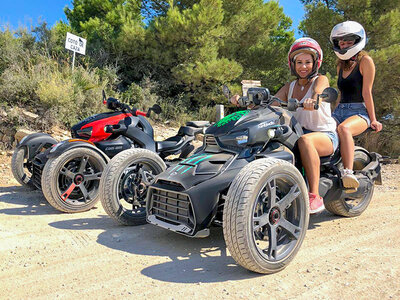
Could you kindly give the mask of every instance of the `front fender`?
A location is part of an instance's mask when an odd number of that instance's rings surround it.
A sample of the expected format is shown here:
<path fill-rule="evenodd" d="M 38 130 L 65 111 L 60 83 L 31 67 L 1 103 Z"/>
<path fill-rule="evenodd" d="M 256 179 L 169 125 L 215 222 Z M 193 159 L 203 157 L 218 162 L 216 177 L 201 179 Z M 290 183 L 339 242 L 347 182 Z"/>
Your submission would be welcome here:
<path fill-rule="evenodd" d="M 34 156 L 35 156 L 44 148 L 48 148 L 55 144 L 57 144 L 57 141 L 52 137 L 48 134 L 44 133 L 34 133 L 26 136 L 22 138 L 20 142 L 18 143 L 17 148 L 20 148 L 25 147 L 27 150 L 27 157 L 28 161 L 32 160 Z"/>
<path fill-rule="evenodd" d="M 78 148 L 87 148 L 91 149 L 96 152 L 103 158 L 105 163 L 106 163 L 110 160 L 108 156 L 91 142 L 85 140 L 77 139 L 68 139 L 70 140 L 65 140 L 55 145 L 50 151 L 48 155 L 48 158 L 56 157 L 67 151 L 71 149 Z"/>

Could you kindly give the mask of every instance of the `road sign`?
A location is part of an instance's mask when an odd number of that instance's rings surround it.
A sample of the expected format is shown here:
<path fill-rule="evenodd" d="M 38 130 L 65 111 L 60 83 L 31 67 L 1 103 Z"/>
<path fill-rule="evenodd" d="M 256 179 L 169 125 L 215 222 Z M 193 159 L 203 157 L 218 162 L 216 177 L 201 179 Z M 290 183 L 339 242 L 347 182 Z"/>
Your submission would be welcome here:
<path fill-rule="evenodd" d="M 65 44 L 65 48 L 74 52 L 75 53 L 76 52 L 80 54 L 85 55 L 86 45 L 86 39 L 80 37 L 67 32 L 67 35 Z"/>

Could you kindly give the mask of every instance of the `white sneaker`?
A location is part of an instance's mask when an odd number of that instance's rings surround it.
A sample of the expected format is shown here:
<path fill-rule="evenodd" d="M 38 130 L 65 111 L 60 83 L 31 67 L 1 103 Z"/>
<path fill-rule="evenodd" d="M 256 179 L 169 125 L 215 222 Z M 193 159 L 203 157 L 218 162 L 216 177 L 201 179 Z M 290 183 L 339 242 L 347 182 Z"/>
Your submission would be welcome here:
<path fill-rule="evenodd" d="M 353 170 L 349 169 L 344 169 L 342 172 L 342 182 L 344 187 L 347 188 L 354 189 L 356 190 L 359 186 L 359 182 L 355 175 L 353 174 Z"/>

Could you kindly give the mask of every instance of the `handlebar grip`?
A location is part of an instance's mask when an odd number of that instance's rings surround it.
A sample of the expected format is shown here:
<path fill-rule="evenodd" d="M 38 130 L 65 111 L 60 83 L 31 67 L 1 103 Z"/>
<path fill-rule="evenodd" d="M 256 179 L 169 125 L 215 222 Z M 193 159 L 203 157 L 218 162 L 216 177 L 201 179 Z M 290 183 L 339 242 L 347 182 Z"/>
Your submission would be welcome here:
<path fill-rule="evenodd" d="M 319 109 L 319 104 L 314 104 L 314 109 L 317 110 Z M 299 107 L 303 107 L 304 109 L 304 107 L 303 103 L 299 103 L 298 106 Z"/>
<path fill-rule="evenodd" d="M 140 115 L 148 117 L 147 113 L 145 112 L 141 112 L 143 111 L 136 110 L 135 115 L 136 113 L 136 116 Z"/>

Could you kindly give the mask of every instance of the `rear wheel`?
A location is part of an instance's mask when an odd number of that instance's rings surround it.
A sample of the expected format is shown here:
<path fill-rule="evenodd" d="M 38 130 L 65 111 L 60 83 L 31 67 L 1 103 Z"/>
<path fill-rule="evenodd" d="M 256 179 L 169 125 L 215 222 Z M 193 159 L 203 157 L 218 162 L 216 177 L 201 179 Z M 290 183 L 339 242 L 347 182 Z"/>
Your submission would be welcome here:
<path fill-rule="evenodd" d="M 374 190 L 374 182 L 366 182 L 365 192 L 362 194 L 355 194 L 358 196 L 353 196 L 350 194 L 344 198 L 339 199 L 335 200 L 329 201 L 325 204 L 325 208 L 330 212 L 337 215 L 348 217 L 353 217 L 361 215 L 365 211 L 369 204 L 372 198 Z M 370 163 L 371 159 L 366 150 L 360 147 L 356 147 L 354 155 L 353 169 L 356 175 L 357 171 L 361 170 Z"/>
<path fill-rule="evenodd" d="M 80 212 L 88 210 L 94 206 L 99 199 L 99 188 L 101 175 L 106 165 L 104 158 L 92 149 L 79 147 L 68 150 L 57 157 L 48 160 L 43 170 L 41 182 L 43 194 L 49 203 L 58 210 L 70 213 Z"/>
<path fill-rule="evenodd" d="M 287 266 L 297 253 L 304 239 L 309 221 L 309 209 L 307 187 L 299 171 L 290 163 L 277 159 L 266 158 L 254 161 L 242 169 L 235 178 L 228 192 L 223 211 L 223 230 L 226 244 L 232 256 L 238 264 L 252 271 L 265 274 L 278 272 Z"/>
<path fill-rule="evenodd" d="M 120 224 L 125 225 L 139 225 L 146 224 L 146 199 L 148 187 L 153 182 L 156 175 L 164 171 L 166 168 L 164 161 L 155 153 L 146 149 L 130 149 L 122 152 L 117 155 L 110 161 L 105 170 L 101 180 L 101 200 L 103 207 L 107 214 Z"/>
<path fill-rule="evenodd" d="M 11 162 L 11 166 L 13 175 L 16 180 L 23 186 L 28 187 L 32 189 L 35 189 L 32 179 L 32 163 L 28 160 L 27 155 L 28 157 L 27 148 L 25 147 L 17 147 L 14 151 Z"/>

